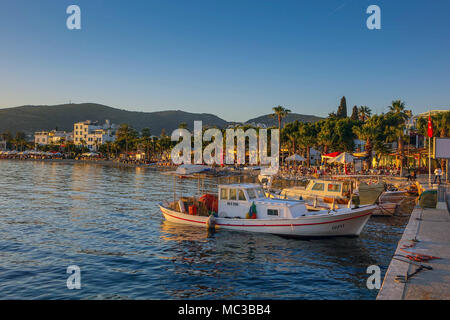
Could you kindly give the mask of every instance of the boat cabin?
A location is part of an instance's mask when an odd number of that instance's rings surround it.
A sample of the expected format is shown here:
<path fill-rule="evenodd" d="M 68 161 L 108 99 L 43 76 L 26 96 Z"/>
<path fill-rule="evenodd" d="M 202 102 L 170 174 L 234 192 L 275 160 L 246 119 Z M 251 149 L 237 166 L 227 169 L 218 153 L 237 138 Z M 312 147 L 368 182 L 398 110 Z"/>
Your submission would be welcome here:
<path fill-rule="evenodd" d="M 299 200 L 300 199 L 310 199 L 319 198 L 323 199 L 327 198 L 332 199 L 348 199 L 351 191 L 351 181 L 326 180 L 318 179 L 310 180 L 306 188 L 300 187 L 296 187 L 283 189 L 280 194 L 280 198 L 285 199 Z"/>
<path fill-rule="evenodd" d="M 255 203 L 257 219 L 292 218 L 292 207 L 304 205 L 305 204 L 297 201 L 290 201 L 267 198 L 261 186 L 257 184 L 231 184 L 229 185 L 219 185 L 219 194 L 218 213 L 219 217 L 230 218 L 240 218 L 245 219 L 253 203 Z"/>

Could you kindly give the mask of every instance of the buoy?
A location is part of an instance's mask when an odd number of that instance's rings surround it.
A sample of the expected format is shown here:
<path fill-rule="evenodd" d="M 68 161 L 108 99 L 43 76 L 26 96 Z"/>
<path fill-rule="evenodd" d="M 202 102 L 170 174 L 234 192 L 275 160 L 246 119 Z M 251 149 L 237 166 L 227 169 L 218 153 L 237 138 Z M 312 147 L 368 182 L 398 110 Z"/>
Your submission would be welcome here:
<path fill-rule="evenodd" d="M 215 215 L 210 215 L 207 220 L 206 223 L 206 227 L 209 229 L 214 229 L 216 225 L 216 220 L 214 216 Z"/>

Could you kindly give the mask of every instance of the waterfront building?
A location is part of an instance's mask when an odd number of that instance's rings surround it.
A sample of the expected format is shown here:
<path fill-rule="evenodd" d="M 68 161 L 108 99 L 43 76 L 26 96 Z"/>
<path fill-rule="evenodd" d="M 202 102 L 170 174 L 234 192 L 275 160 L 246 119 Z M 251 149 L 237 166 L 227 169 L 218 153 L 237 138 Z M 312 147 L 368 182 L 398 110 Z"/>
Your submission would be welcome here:
<path fill-rule="evenodd" d="M 74 124 L 73 139 L 75 145 L 80 146 L 84 146 L 88 147 L 92 151 L 98 151 L 99 146 L 107 142 L 115 142 L 115 132 L 117 129 L 117 125 L 111 124 L 109 120 L 106 120 L 104 124 L 100 125 L 98 122 L 94 122 L 90 120 L 87 120 L 82 122 L 78 122 Z"/>
<path fill-rule="evenodd" d="M 45 131 L 35 132 L 34 137 L 34 141 L 35 145 L 39 145 L 58 144 L 62 142 L 63 141 L 72 141 L 73 139 L 73 133 L 71 132 L 59 131 L 54 130 L 52 131 Z"/>

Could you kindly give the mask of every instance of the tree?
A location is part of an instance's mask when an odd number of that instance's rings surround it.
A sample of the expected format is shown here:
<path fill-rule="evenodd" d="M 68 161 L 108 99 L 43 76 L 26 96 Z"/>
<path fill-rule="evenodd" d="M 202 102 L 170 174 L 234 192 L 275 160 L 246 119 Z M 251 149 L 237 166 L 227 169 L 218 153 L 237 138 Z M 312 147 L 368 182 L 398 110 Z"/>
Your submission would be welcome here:
<path fill-rule="evenodd" d="M 283 107 L 284 106 L 279 105 L 279 106 L 273 108 L 274 113 L 270 117 L 277 118 L 278 122 L 279 136 L 280 145 L 279 143 L 279 155 L 281 156 L 280 150 L 281 146 L 281 124 L 282 118 L 286 117 L 291 110 L 288 109 Z"/>
<path fill-rule="evenodd" d="M 373 141 L 378 140 L 383 138 L 379 134 L 381 133 L 377 124 L 376 121 L 370 121 L 370 120 L 360 126 L 354 126 L 353 131 L 359 139 L 365 141 L 365 150 L 367 154 L 366 167 L 367 169 L 371 169 L 372 159 Z"/>
<path fill-rule="evenodd" d="M 316 123 L 318 135 L 317 136 L 317 145 L 322 146 L 323 152 L 324 153 L 328 153 L 330 148 L 335 144 L 336 140 L 336 135 L 334 134 L 335 130 L 336 120 L 335 118 L 327 118 Z"/>
<path fill-rule="evenodd" d="M 371 116 L 372 112 L 370 108 L 366 106 L 360 106 L 358 110 L 359 120 L 362 120 L 360 121 L 365 122 Z"/>
<path fill-rule="evenodd" d="M 151 137 L 151 132 L 149 128 L 143 128 L 141 132 L 141 136 L 147 138 Z"/>
<path fill-rule="evenodd" d="M 359 120 L 358 119 L 358 107 L 355 105 L 352 110 L 352 113 L 350 118 L 355 121 Z"/>
<path fill-rule="evenodd" d="M 389 113 L 388 111 L 387 117 L 389 117 L 388 122 L 387 130 L 389 130 L 389 136 L 391 141 L 397 140 L 397 152 L 400 158 L 400 175 L 404 174 L 403 173 L 403 166 L 405 161 L 404 152 L 404 133 L 406 126 L 406 121 L 411 115 L 411 111 L 405 110 L 405 103 L 400 100 L 394 100 L 389 108 Z"/>
<path fill-rule="evenodd" d="M 354 140 L 356 136 L 353 131 L 353 128 L 357 123 L 349 118 L 344 118 L 336 121 L 335 132 L 332 134 L 336 135 L 336 139 L 335 148 L 339 151 L 353 152 L 354 148 Z"/>
<path fill-rule="evenodd" d="M 339 118 L 346 118 L 347 116 L 347 110 L 346 99 L 344 95 L 341 99 L 340 104 L 337 111 L 336 116 Z"/>
<path fill-rule="evenodd" d="M 279 106 L 273 108 L 274 113 L 271 115 L 273 118 L 277 118 L 278 122 L 278 128 L 281 132 L 281 126 L 282 118 L 286 117 L 291 111 L 292 110 L 287 109 L 282 106 L 279 105 Z"/>
<path fill-rule="evenodd" d="M 299 143 L 306 151 L 307 166 L 310 167 L 310 148 L 316 145 L 317 139 L 316 140 L 317 134 L 316 125 L 312 123 L 300 123 L 299 130 Z"/>
<path fill-rule="evenodd" d="M 26 140 L 26 135 L 22 132 L 17 132 L 15 137 L 13 140 L 13 144 L 15 145 L 16 149 L 20 149 L 21 152 L 23 148 L 23 146 L 27 143 Z"/>
<path fill-rule="evenodd" d="M 116 143 L 120 150 L 124 148 L 126 153 L 128 153 L 129 147 L 129 146 L 138 136 L 137 131 L 127 124 L 121 124 L 116 133 Z"/>
<path fill-rule="evenodd" d="M 141 134 L 141 142 L 144 147 L 145 147 L 146 151 L 146 159 L 149 159 L 150 157 L 150 148 L 152 147 L 153 141 L 152 142 L 150 130 L 149 128 L 143 128 Z"/>
<path fill-rule="evenodd" d="M 293 154 L 296 152 L 298 144 L 297 145 L 297 140 L 299 140 L 299 122 L 297 119 L 296 121 L 286 124 L 281 131 L 281 142 L 286 142 L 289 146 Z"/>

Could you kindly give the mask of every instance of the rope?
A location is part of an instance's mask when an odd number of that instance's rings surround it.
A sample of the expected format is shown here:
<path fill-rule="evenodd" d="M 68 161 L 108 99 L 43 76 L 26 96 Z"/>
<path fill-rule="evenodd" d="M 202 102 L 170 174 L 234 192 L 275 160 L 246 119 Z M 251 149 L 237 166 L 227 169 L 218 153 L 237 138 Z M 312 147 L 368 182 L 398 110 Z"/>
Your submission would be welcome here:
<path fill-rule="evenodd" d="M 408 240 L 412 242 L 411 243 L 410 245 L 405 244 L 400 247 L 400 251 L 401 251 L 407 254 L 405 257 L 412 261 L 421 262 L 427 262 L 430 260 L 437 259 L 441 259 L 440 257 L 423 254 L 421 254 L 405 250 L 406 249 L 414 248 L 416 244 L 416 243 L 420 241 L 415 238 L 416 239 Z"/>

